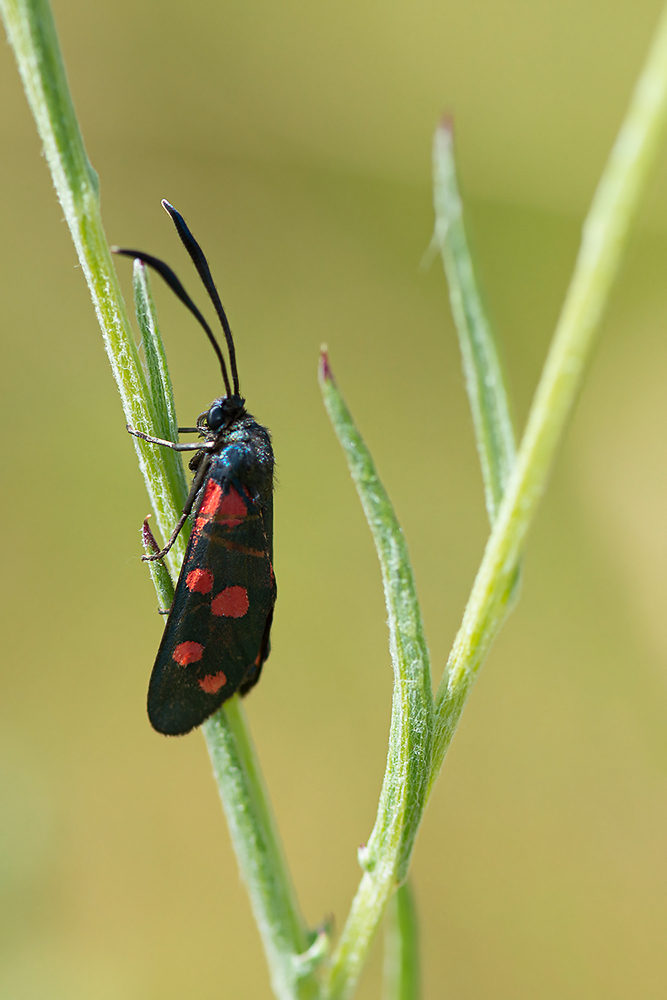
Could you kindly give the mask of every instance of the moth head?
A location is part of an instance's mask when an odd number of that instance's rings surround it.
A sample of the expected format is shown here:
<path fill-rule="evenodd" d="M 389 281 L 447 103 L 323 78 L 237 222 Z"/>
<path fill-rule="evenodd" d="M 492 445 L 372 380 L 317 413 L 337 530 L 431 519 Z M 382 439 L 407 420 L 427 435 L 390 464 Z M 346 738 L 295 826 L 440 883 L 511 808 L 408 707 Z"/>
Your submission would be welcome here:
<path fill-rule="evenodd" d="M 206 413 L 202 415 L 205 419 L 206 425 L 211 432 L 216 433 L 220 431 L 223 427 L 227 426 L 243 414 L 245 405 L 245 400 L 238 395 L 232 395 L 219 398 L 214 400 Z"/>

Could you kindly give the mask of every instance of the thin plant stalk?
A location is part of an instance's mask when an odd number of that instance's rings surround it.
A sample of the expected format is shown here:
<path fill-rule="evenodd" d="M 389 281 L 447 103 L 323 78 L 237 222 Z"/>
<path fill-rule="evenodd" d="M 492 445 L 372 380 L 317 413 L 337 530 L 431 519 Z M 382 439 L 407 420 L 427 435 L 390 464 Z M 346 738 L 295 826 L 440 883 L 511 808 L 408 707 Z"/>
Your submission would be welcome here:
<path fill-rule="evenodd" d="M 1 0 L 0 7 L 7 34 L 15 54 L 24 89 L 36 122 L 52 177 L 90 292 L 102 332 L 105 346 L 119 390 L 127 422 L 139 430 L 148 434 L 154 423 L 152 405 L 101 221 L 98 178 L 87 157 L 68 86 L 51 11 L 47 0 Z M 161 534 L 166 538 L 179 513 L 174 497 L 178 495 L 178 459 L 177 455 L 159 456 L 155 448 L 136 438 L 134 444 Z M 175 570 L 183 556 L 184 548 L 182 541 L 173 553 L 170 565 Z"/>
<path fill-rule="evenodd" d="M 364 872 L 330 964 L 324 994 L 330 1000 L 343 1000 L 353 995 L 378 923 L 393 892 L 405 880 L 424 804 L 430 766 L 433 705 L 429 656 L 406 542 L 388 496 L 379 479 L 374 463 L 333 378 L 327 355 L 323 352 L 320 367 L 320 385 L 325 406 L 344 453 L 372 534 L 380 563 L 387 609 L 394 683 L 388 757 L 376 820 L 368 845 L 360 851 L 360 862 Z"/>
<path fill-rule="evenodd" d="M 478 670 L 505 618 L 512 589 L 512 577 L 529 528 L 546 485 L 558 447 L 578 393 L 634 221 L 663 137 L 667 107 L 667 10 L 665 6 L 625 118 L 611 152 L 585 222 L 574 272 L 528 419 L 527 425 L 450 658 L 436 697 L 436 726 L 431 785 L 438 773 Z"/>
<path fill-rule="evenodd" d="M 587 217 L 577 264 L 515 463 L 509 464 L 513 447 L 507 407 L 507 421 L 498 406 L 498 380 L 486 402 L 478 379 L 490 356 L 488 351 L 471 360 L 466 372 L 478 383 L 472 402 L 493 530 L 435 704 L 435 740 L 428 791 L 435 780 L 479 668 L 510 607 L 514 592 L 519 557 L 577 394 L 624 250 L 663 132 L 667 106 L 667 11 L 666 7 L 625 119 Z M 388 843 L 364 874 L 332 962 L 327 996 L 344 999 L 352 994 L 374 930 L 392 891 L 394 844 Z M 375 472 L 368 482 L 354 469 L 372 462 L 324 362 L 321 371 L 321 384 L 327 409 L 346 456 L 371 528 L 370 508 L 381 494 Z M 412 841 L 421 818 L 424 800 L 420 801 L 419 813 L 411 817 Z M 397 716 L 395 695 L 387 774 L 392 770 L 391 742 Z M 405 714 L 403 738 L 407 739 L 410 723 Z M 493 417 L 485 425 L 487 404 Z M 404 877 L 411 854 L 405 853 Z M 383 554 L 376 541 L 384 576 Z"/>
<path fill-rule="evenodd" d="M 314 972 L 328 946 L 328 936 L 309 934 L 304 924 L 253 744 L 240 698 L 235 696 L 202 726 L 231 837 L 248 890 L 253 911 L 267 956 L 274 994 L 282 1000 L 313 1000 L 318 995 Z M 160 432 L 169 436 L 177 430 L 172 390 L 163 346 L 153 302 L 147 268 L 138 259 L 134 265 L 135 305 L 149 372 L 149 383 L 161 421 Z M 170 608 L 174 596 L 174 584 L 161 561 L 150 561 L 149 567 L 161 608 Z M 159 549 L 145 522 L 143 530 L 144 547 L 148 554 Z"/>
<path fill-rule="evenodd" d="M 328 935 L 309 934 L 304 925 L 259 764 L 250 736 L 241 698 L 236 694 L 202 726 L 228 823 L 230 834 L 249 893 L 254 915 L 267 957 L 274 994 L 281 1000 L 315 1000 L 319 993 L 316 971 L 328 948 Z"/>
<path fill-rule="evenodd" d="M 418 922 L 412 890 L 409 881 L 400 886 L 388 905 L 385 920 L 385 933 L 383 975 L 384 984 L 383 1000 L 420 1000 L 420 974 L 418 944 Z"/>
<path fill-rule="evenodd" d="M 178 441 L 178 423 L 166 355 L 159 329 L 157 314 L 152 294 L 147 266 L 140 259 L 135 259 L 133 265 L 133 282 L 135 311 L 142 339 L 150 394 L 153 406 L 155 425 L 155 436 L 172 441 Z M 188 489 L 181 461 L 177 465 L 180 472 L 180 495 L 186 496 Z"/>
<path fill-rule="evenodd" d="M 155 339 L 151 388 L 142 369 L 101 221 L 98 178 L 87 158 L 67 82 L 52 14 L 47 0 L 0 0 L 0 9 L 56 189 L 92 298 L 127 421 L 135 429 L 153 435 L 161 424 L 159 405 L 169 407 L 171 388 L 156 409 L 151 391 L 159 381 L 168 382 L 163 350 L 156 328 L 151 334 Z M 274 987 L 280 1000 L 305 1000 L 315 995 L 314 971 L 324 952 L 321 934 L 314 942 L 300 914 L 243 713 L 235 705 L 221 710 L 205 732 L 222 798 L 234 787 L 234 803 L 225 802 L 228 814 L 244 813 L 231 823 L 232 838 L 262 934 Z M 183 505 L 185 485 L 180 458 L 170 450 L 132 438 L 162 537 L 167 539 Z M 161 605 L 170 600 L 171 579 L 166 569 L 153 573 Z M 169 565 L 175 576 L 179 570 L 185 546 L 185 536 L 171 549 Z M 138 297 L 138 310 L 145 312 L 150 295 L 144 290 Z M 142 332 L 151 328 L 154 316 L 148 307 Z M 249 847 L 247 829 L 254 829 L 255 839 Z M 243 829 L 243 842 L 234 839 L 236 829 Z M 265 860 L 271 856 L 270 873 Z"/>
<path fill-rule="evenodd" d="M 482 300 L 465 229 L 463 203 L 458 184 L 454 148 L 454 133 L 452 119 L 444 119 L 435 132 L 433 148 L 433 174 L 435 223 L 433 245 L 440 251 L 446 275 L 452 311 L 459 340 L 467 392 L 472 415 L 484 484 L 486 504 L 490 522 L 494 522 L 514 463 L 516 448 L 507 391 L 497 348 L 490 323 Z"/>
<path fill-rule="evenodd" d="M 479 667 L 508 610 L 518 560 L 580 385 L 634 216 L 661 138 L 667 106 L 667 7 L 585 225 L 574 274 L 515 463 L 511 463 L 507 422 L 498 409 L 498 394 L 485 399 L 483 369 L 490 357 L 488 350 L 470 361 L 466 374 L 475 383 L 473 409 L 490 513 L 497 511 L 488 545 L 433 709 L 429 662 L 412 574 L 403 535 L 369 454 L 325 362 L 320 370 L 324 402 L 340 439 L 373 534 L 380 559 L 389 618 L 394 685 L 389 751 L 377 818 L 369 843 L 359 856 L 364 872 L 337 948 L 323 970 L 327 934 L 309 935 L 300 915 L 238 698 L 204 726 L 214 767 L 230 818 L 230 829 L 267 952 L 274 990 L 281 1000 L 309 1000 L 321 994 L 329 1000 L 346 1000 L 352 996 L 384 907 L 407 875 L 413 845 L 429 790 L 437 774 Z M 91 292 L 128 422 L 138 430 L 153 433 L 162 418 L 156 409 L 154 372 L 148 384 L 140 365 L 101 224 L 97 178 L 87 159 L 67 86 L 50 9 L 46 0 L 0 0 L 1 10 L 56 187 Z M 183 482 L 176 455 L 134 439 L 162 537 L 167 536 L 182 504 Z M 160 600 L 169 600 L 171 581 L 167 571 L 155 574 Z M 177 573 L 184 543 L 172 549 L 170 568 Z M 475 331 L 470 327 L 469 353 L 476 354 Z"/>

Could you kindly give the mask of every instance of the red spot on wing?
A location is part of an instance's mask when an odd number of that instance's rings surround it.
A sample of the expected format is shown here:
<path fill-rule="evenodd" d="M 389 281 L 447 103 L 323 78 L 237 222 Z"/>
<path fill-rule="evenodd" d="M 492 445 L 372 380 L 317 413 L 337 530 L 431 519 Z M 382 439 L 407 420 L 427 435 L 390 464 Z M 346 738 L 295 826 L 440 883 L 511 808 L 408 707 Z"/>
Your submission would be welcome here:
<path fill-rule="evenodd" d="M 198 512 L 198 517 L 210 517 L 215 515 L 219 507 L 222 496 L 222 487 L 212 479 L 209 479 L 205 489 L 204 496 Z"/>
<path fill-rule="evenodd" d="M 211 592 L 213 585 L 213 574 L 207 569 L 196 568 L 189 573 L 186 578 L 186 585 L 191 592 L 199 592 L 205 594 Z"/>
<path fill-rule="evenodd" d="M 181 666 L 185 666 L 191 663 L 198 662 L 202 657 L 204 648 L 200 643 L 192 641 L 186 641 L 176 646 L 172 655 L 172 659 Z"/>
<path fill-rule="evenodd" d="M 222 499 L 217 509 L 216 521 L 229 527 L 238 526 L 244 519 L 247 515 L 246 506 L 236 489 L 231 487 L 228 493 Z"/>
<path fill-rule="evenodd" d="M 213 600 L 211 604 L 211 610 L 214 615 L 235 618 L 243 617 L 247 613 L 249 606 L 249 601 L 247 591 L 243 586 L 232 586 L 226 588 L 217 595 Z"/>
<path fill-rule="evenodd" d="M 219 672 L 214 675 L 207 675 L 198 681 L 199 686 L 205 693 L 212 694 L 216 693 L 226 684 L 227 680 L 226 676 L 223 672 Z"/>

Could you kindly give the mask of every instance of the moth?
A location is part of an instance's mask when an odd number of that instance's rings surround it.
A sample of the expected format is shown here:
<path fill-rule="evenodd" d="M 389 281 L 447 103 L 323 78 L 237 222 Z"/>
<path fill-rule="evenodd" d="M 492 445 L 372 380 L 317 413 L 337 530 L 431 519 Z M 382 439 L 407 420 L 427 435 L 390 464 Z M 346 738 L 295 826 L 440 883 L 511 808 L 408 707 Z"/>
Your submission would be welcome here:
<path fill-rule="evenodd" d="M 247 410 L 240 389 L 232 332 L 204 254 L 179 212 L 165 200 L 161 203 L 169 214 L 211 300 L 224 333 L 229 366 L 211 328 L 171 268 L 159 259 L 137 250 L 114 248 L 115 253 L 138 259 L 157 272 L 203 327 L 220 362 L 225 391 L 199 416 L 194 427 L 179 428 L 179 434 L 195 433 L 204 439 L 196 443 L 180 443 L 152 437 L 127 426 L 128 432 L 150 443 L 178 451 L 195 451 L 189 465 L 194 475 L 188 498 L 171 536 L 162 550 L 145 556 L 145 560 L 162 559 L 171 548 L 187 520 L 191 522 L 191 535 L 149 684 L 147 713 L 154 729 L 166 735 L 183 735 L 200 725 L 237 691 L 244 696 L 257 682 L 270 650 L 270 633 L 277 590 L 273 566 L 273 493 L 274 459 L 270 433 Z"/>

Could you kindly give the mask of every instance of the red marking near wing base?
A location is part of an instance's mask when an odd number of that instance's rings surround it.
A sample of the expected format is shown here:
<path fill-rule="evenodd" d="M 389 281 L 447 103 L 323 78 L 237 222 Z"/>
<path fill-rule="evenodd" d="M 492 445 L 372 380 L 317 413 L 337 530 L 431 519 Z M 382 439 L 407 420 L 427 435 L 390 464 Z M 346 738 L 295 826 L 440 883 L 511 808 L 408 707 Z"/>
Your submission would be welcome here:
<path fill-rule="evenodd" d="M 213 600 L 211 604 L 211 611 L 214 615 L 227 617 L 238 618 L 242 617 L 247 613 L 249 606 L 249 601 L 247 591 L 243 586 L 231 586 L 220 592 Z"/>
<path fill-rule="evenodd" d="M 222 687 L 226 684 L 227 680 L 226 676 L 222 671 L 214 675 L 207 675 L 198 681 L 199 686 L 205 693 L 214 694 Z"/>
<path fill-rule="evenodd" d="M 176 646 L 172 655 L 173 660 L 181 666 L 185 666 L 191 663 L 198 662 L 203 656 L 204 647 L 200 643 L 192 641 L 186 641 Z"/>
<path fill-rule="evenodd" d="M 246 507 L 239 493 L 232 486 L 228 494 L 224 496 L 217 509 L 216 521 L 228 527 L 234 527 L 239 525 L 247 515 Z"/>
<path fill-rule="evenodd" d="M 198 516 L 214 516 L 219 508 L 222 497 L 222 488 L 218 483 L 210 478 L 207 484 L 202 502 L 198 512 Z"/>
<path fill-rule="evenodd" d="M 186 585 L 191 592 L 199 592 L 205 594 L 211 592 L 213 585 L 213 574 L 207 569 L 196 568 L 189 573 L 186 578 Z"/>

